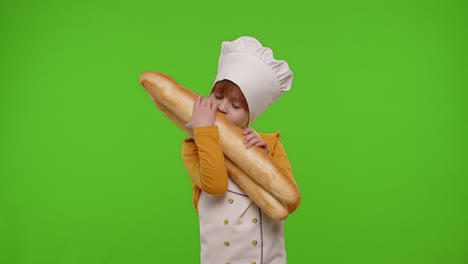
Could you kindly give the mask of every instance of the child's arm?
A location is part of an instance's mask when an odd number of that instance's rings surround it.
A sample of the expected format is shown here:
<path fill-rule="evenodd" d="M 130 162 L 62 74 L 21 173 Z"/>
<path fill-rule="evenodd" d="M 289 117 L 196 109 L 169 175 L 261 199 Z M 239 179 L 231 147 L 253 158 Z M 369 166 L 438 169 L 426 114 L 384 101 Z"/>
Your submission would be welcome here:
<path fill-rule="evenodd" d="M 228 181 L 223 152 L 219 143 L 219 135 L 217 126 L 206 126 L 194 128 L 194 135 L 193 139 L 186 140 L 182 148 L 182 159 L 184 164 L 193 183 L 202 190 L 213 195 L 221 195 L 227 192 Z"/>

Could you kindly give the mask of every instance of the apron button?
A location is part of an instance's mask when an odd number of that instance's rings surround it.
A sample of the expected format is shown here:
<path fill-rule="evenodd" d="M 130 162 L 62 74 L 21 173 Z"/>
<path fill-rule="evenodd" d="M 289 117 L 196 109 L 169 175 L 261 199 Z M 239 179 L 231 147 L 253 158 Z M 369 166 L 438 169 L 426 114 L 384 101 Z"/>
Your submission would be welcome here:
<path fill-rule="evenodd" d="M 253 218 L 251 219 L 252 223 L 257 223 L 257 218 Z"/>
<path fill-rule="evenodd" d="M 256 246 L 257 245 L 257 241 L 255 240 L 253 240 L 252 243 L 252 245 Z"/>
<path fill-rule="evenodd" d="M 229 242 L 228 241 L 224 241 L 224 246 L 227 247 L 229 246 Z"/>
<path fill-rule="evenodd" d="M 224 222 L 225 225 L 227 225 L 229 221 L 227 220 L 229 219 L 225 219 Z"/>
<path fill-rule="evenodd" d="M 232 198 L 228 198 L 228 203 L 232 204 L 234 200 Z"/>

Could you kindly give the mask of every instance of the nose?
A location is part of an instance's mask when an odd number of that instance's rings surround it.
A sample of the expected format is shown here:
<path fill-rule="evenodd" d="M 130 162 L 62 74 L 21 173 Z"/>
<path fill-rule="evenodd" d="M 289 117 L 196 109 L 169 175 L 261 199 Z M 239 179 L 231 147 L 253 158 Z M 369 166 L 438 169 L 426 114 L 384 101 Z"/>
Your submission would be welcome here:
<path fill-rule="evenodd" d="M 222 102 L 219 102 L 217 106 L 219 112 L 226 114 L 227 114 L 227 100 L 222 100 Z"/>

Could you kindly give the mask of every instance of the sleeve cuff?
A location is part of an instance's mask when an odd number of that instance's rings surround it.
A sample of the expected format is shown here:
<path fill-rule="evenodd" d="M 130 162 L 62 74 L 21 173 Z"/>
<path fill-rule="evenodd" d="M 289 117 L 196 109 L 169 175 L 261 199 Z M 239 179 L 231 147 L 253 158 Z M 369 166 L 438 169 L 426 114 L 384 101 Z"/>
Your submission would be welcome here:
<path fill-rule="evenodd" d="M 216 126 L 202 126 L 204 127 L 200 127 L 194 128 L 193 133 L 194 131 L 194 137 L 195 141 L 200 138 L 203 137 L 209 136 L 213 136 L 217 137 L 218 135 L 218 127 Z"/>

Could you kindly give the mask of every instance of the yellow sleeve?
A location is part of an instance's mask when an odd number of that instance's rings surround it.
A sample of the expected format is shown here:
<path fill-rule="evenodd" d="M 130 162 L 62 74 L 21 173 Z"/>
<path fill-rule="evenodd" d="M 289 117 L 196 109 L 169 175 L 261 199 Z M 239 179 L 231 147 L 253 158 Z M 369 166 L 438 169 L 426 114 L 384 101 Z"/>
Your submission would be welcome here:
<path fill-rule="evenodd" d="M 198 201 L 195 188 L 196 187 L 212 195 L 222 195 L 226 193 L 228 184 L 228 177 L 224 159 L 224 155 L 219 142 L 219 134 L 217 126 L 207 126 L 194 129 L 194 137 L 191 139 L 186 139 L 182 147 L 181 153 L 183 162 L 194 186 L 194 194 L 196 195 L 197 201 L 194 201 L 195 205 Z"/>

